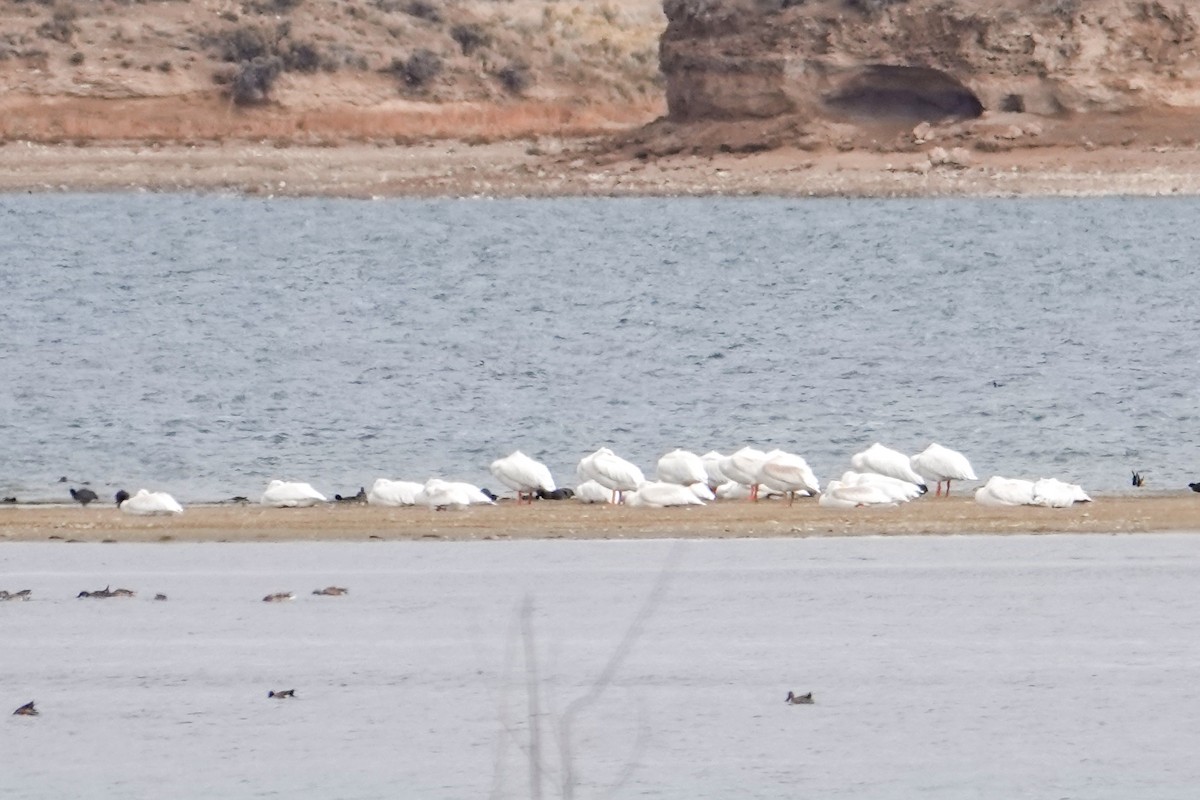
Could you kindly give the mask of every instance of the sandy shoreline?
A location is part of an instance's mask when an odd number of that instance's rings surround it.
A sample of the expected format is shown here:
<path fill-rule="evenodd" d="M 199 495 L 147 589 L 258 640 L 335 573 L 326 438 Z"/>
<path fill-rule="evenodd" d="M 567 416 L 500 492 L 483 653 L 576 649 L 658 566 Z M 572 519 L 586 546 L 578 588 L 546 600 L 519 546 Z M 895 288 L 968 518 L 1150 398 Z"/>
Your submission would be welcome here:
<path fill-rule="evenodd" d="M 717 196 L 976 197 L 1138 195 L 1200 195 L 1200 152 L 1193 147 L 1115 148 L 1044 147 L 993 153 L 971 153 L 969 166 L 931 166 L 923 153 L 811 152 L 785 147 L 765 153 L 663 156 L 646 160 L 608 152 L 589 139 L 522 140 L 477 144 L 438 139 L 421 145 L 357 144 L 323 147 L 268 143 L 82 145 L 9 142 L 0 147 L 0 192 L 67 192 L 134 191 L 223 193 L 279 197 L 323 196 L 357 198 L 430 197 Z"/>
<path fill-rule="evenodd" d="M 313 541 L 561 539 L 746 538 L 881 535 L 1200 532 L 1200 496 L 1190 491 L 1157 494 L 1098 496 L 1095 502 L 1066 509 L 981 507 L 966 495 L 949 499 L 927 498 L 899 507 L 880 509 L 828 510 L 807 499 L 789 508 L 784 502 L 722 502 L 700 507 L 655 509 L 545 502 L 523 507 L 508 502 L 456 512 L 435 512 L 422 507 L 390 508 L 359 505 L 332 505 L 303 509 L 277 509 L 251 505 L 190 506 L 181 517 L 132 518 L 111 507 L 39 506 L 0 506 L 0 541 L 159 542 Z"/>

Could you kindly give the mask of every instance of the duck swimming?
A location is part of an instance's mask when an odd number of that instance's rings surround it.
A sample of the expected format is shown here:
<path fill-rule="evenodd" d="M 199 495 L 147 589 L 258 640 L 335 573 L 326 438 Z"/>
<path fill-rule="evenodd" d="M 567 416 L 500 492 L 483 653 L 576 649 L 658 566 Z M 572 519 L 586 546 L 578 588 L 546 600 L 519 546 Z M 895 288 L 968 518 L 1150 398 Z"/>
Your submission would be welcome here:
<path fill-rule="evenodd" d="M 789 691 L 786 700 L 787 704 L 795 705 L 808 704 L 814 704 L 813 696 L 811 691 L 803 695 L 796 695 L 791 691 Z"/>
<path fill-rule="evenodd" d="M 295 689 L 288 689 L 290 690 L 272 691 L 268 691 L 268 698 L 283 699 L 295 698 Z"/>
<path fill-rule="evenodd" d="M 13 713 L 13 715 L 27 716 L 37 716 L 40 712 L 35 707 L 35 701 L 31 701 L 16 709 Z"/>

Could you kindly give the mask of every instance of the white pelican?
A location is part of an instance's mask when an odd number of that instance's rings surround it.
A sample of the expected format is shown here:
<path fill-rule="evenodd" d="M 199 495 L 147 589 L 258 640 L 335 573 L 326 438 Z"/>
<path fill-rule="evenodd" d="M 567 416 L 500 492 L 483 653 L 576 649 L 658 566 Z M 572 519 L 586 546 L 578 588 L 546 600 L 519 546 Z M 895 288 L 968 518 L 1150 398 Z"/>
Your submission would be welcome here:
<path fill-rule="evenodd" d="M 524 500 L 531 503 L 540 491 L 553 492 L 556 488 L 554 480 L 548 467 L 518 450 L 508 456 L 494 461 L 490 465 L 490 472 L 505 485 L 516 491 L 518 504 Z"/>
<path fill-rule="evenodd" d="M 915 484 L 921 487 L 921 494 L 928 490 L 924 479 L 914 471 L 908 456 L 901 452 L 887 447 L 879 443 L 875 443 L 865 450 L 855 454 L 851 458 L 852 469 L 860 473 L 877 473 Z"/>
<path fill-rule="evenodd" d="M 594 480 L 588 480 L 575 487 L 575 499 L 582 503 L 588 504 L 605 503 L 611 503 L 613 499 L 611 491 Z"/>
<path fill-rule="evenodd" d="M 1043 478 L 1033 484 L 1033 504 L 1057 508 L 1070 506 L 1077 502 L 1091 502 L 1090 498 L 1079 485 L 1066 483 L 1053 478 Z"/>
<path fill-rule="evenodd" d="M 819 493 L 820 489 L 818 480 L 806 461 L 801 456 L 780 450 L 773 450 L 765 455 L 764 459 L 759 463 L 755 482 L 774 490 L 782 492 L 788 497 L 788 505 L 791 506 L 797 493 L 802 492 L 810 496 Z"/>
<path fill-rule="evenodd" d="M 124 490 L 118 491 L 115 497 L 118 508 L 125 513 L 142 516 L 165 515 L 173 515 L 182 514 L 183 508 L 171 495 L 165 492 L 150 492 L 145 489 L 139 489 L 137 493 L 132 496 Z"/>
<path fill-rule="evenodd" d="M 715 494 L 711 488 L 704 482 L 698 482 L 691 484 L 687 487 L 695 496 L 704 501 L 712 501 L 717 499 Z"/>
<path fill-rule="evenodd" d="M 416 494 L 423 488 L 423 484 L 414 481 L 392 480 L 385 478 L 379 478 L 375 482 L 367 497 L 367 504 L 385 506 L 410 506 L 416 504 Z"/>
<path fill-rule="evenodd" d="M 704 501 L 695 495 L 689 487 L 675 483 L 656 481 L 654 482 L 645 482 L 634 491 L 627 492 L 624 496 L 624 504 L 631 506 L 643 506 L 660 507 L 690 505 L 705 505 Z"/>
<path fill-rule="evenodd" d="M 887 493 L 899 502 L 907 502 L 921 496 L 923 488 L 911 482 L 874 472 L 866 472 L 846 471 L 841 477 L 841 482 L 846 486 L 861 485 L 872 485 Z"/>
<path fill-rule="evenodd" d="M 645 481 L 644 474 L 637 466 L 621 458 L 608 448 L 603 447 L 580 460 L 577 470 L 580 478 L 587 480 L 594 480 L 613 492 L 613 502 L 619 504 L 622 492 L 635 490 Z"/>
<path fill-rule="evenodd" d="M 710 488 L 715 492 L 717 487 L 729 482 L 731 480 L 720 469 L 720 463 L 727 457 L 716 450 L 711 450 L 700 457 L 705 469 L 707 476 L 707 482 Z"/>
<path fill-rule="evenodd" d="M 1012 479 L 999 476 L 992 476 L 975 494 L 975 501 L 981 505 L 994 507 L 1032 505 L 1034 500 L 1034 485 L 1031 481 L 1020 479 Z"/>
<path fill-rule="evenodd" d="M 270 482 L 261 499 L 261 504 L 265 506 L 280 507 L 307 507 L 326 502 L 327 498 L 306 482 L 286 482 L 277 479 Z"/>
<path fill-rule="evenodd" d="M 758 472 L 760 464 L 766 459 L 767 453 L 757 449 L 747 446 L 727 457 L 720 462 L 720 471 L 731 480 L 749 487 L 750 491 L 749 499 L 753 501 L 758 499 Z"/>
<path fill-rule="evenodd" d="M 679 448 L 665 454 L 657 461 L 656 474 L 659 481 L 688 486 L 695 483 L 707 483 L 708 475 L 700 455 Z"/>
<path fill-rule="evenodd" d="M 414 498 L 417 505 L 424 505 L 436 510 L 461 509 L 473 504 L 494 504 L 493 500 L 483 493 L 480 488 L 466 482 L 450 482 L 437 478 L 430 478 Z"/>
<path fill-rule="evenodd" d="M 864 506 L 887 505 L 897 505 L 897 501 L 887 492 L 879 487 L 869 484 L 847 485 L 838 480 L 828 481 L 825 491 L 821 493 L 817 503 L 822 507 L 837 508 L 852 508 Z"/>
<path fill-rule="evenodd" d="M 952 480 L 978 480 L 970 464 L 964 455 L 933 442 L 922 452 L 911 457 L 910 462 L 913 470 L 928 481 L 937 481 L 936 497 L 941 495 L 941 482 L 946 482 L 946 497 L 950 492 L 950 484 Z"/>

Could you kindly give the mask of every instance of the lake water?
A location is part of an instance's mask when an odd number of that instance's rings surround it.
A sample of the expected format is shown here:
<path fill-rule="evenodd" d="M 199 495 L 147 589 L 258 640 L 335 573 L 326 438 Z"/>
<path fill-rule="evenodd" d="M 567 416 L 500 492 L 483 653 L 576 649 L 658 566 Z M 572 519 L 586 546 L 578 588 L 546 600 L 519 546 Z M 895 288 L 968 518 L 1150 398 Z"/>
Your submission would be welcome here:
<path fill-rule="evenodd" d="M 140 799 L 305 797 L 382 798 L 534 797 L 529 742 L 541 753 L 542 796 L 682 798 L 1037 798 L 1179 800 L 1199 786 L 1200 535 L 1132 536 L 920 537 L 717 541 L 84 545 L 12 542 L 0 548 L 4 589 L 33 588 L 30 603 L 0 603 L 3 743 L 0 793 L 5 799 L 71 797 Z M 139 590 L 133 599 L 74 599 L 78 591 L 110 585 Z M 309 591 L 333 583 L 350 587 L 345 598 L 314 597 Z M 37 719 L 4 715 L 32 698 L 42 711 Z M 298 593 L 291 604 L 263 604 L 261 596 L 282 589 Z M 814 692 L 814 706 L 787 706 L 786 691 Z M 268 700 L 267 691 L 295 688 L 296 700 Z"/>
<path fill-rule="evenodd" d="M 746 444 L 801 452 L 825 481 L 847 468 L 849 455 L 877 440 L 912 454 L 934 440 L 967 453 L 980 477 L 1054 475 L 1100 491 L 1125 487 L 1132 469 L 1145 470 L 1156 488 L 1178 488 L 1195 479 L 1196 313 L 1198 199 L 942 200 L 623 199 L 422 201 L 276 200 L 208 196 L 102 194 L 0 196 L 0 372 L 0 492 L 27 500 L 67 500 L 60 476 L 109 492 L 146 486 L 170 491 L 185 502 L 258 494 L 272 477 L 307 480 L 329 494 L 352 492 L 381 476 L 422 480 L 434 474 L 493 485 L 486 464 L 518 447 L 545 461 L 567 486 L 579 457 L 605 444 L 651 471 L 658 456 L 675 447 L 728 452 Z"/>

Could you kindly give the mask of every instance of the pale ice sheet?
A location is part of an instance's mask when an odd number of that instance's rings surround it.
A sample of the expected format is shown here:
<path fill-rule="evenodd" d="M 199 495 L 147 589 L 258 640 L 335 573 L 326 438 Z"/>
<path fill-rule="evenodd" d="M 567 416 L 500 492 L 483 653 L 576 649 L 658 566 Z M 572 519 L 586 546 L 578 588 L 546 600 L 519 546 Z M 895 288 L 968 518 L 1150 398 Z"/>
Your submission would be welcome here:
<path fill-rule="evenodd" d="M 546 797 L 564 795 L 559 737 L 569 704 L 590 690 L 657 585 L 661 589 L 613 680 L 571 726 L 571 792 L 575 797 L 1070 798 L 1181 798 L 1199 786 L 1200 670 L 1200 535 L 1144 535 L 766 540 L 734 541 L 125 545 L 9 544 L 0 549 L 0 589 L 33 588 L 33 602 L 0 604 L 4 712 L 34 698 L 43 712 L 39 718 L 4 717 L 0 797 L 259 798 L 530 797 L 528 685 L 536 684 Z M 519 609 L 528 596 L 537 673 L 525 668 Z M 110 584 L 139 590 L 133 600 L 83 600 L 76 593 Z M 788 689 L 815 692 L 815 706 L 789 707 L 782 701 Z M 331 582 L 350 587 L 349 596 L 326 599 L 308 593 Z M 263 604 L 261 596 L 282 589 L 298 593 L 291 604 Z M 296 701 L 267 700 L 267 690 L 296 688 Z"/>

